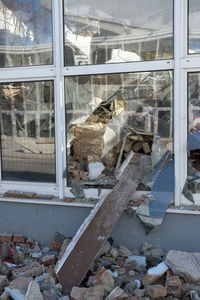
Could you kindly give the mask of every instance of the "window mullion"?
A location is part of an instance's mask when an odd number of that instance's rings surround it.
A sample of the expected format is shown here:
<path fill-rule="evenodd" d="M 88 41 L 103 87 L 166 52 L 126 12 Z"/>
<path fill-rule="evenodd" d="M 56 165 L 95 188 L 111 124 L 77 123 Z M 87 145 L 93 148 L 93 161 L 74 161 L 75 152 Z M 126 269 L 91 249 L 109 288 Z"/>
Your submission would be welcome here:
<path fill-rule="evenodd" d="M 185 130 L 186 122 L 185 118 L 182 117 L 186 114 L 184 102 L 184 92 L 183 88 L 184 72 L 181 68 L 181 60 L 183 55 L 182 51 L 184 43 L 184 39 L 183 34 L 182 25 L 184 6 L 184 1 L 180 0 L 175 0 L 174 3 L 174 58 L 175 62 L 174 75 L 174 128 L 174 142 L 175 164 L 175 205 L 180 207 L 181 201 L 181 196 L 184 183 L 186 178 L 187 160 L 187 155 L 185 147 L 185 137 L 187 130 Z"/>
<path fill-rule="evenodd" d="M 62 75 L 63 57 L 63 49 L 62 42 L 63 44 L 62 32 L 63 34 L 62 27 L 63 29 L 62 20 L 62 1 L 53 0 L 54 14 L 54 44 L 56 72 L 55 85 L 55 112 L 56 118 L 55 127 L 56 149 L 56 169 L 58 189 L 58 195 L 61 200 L 64 196 L 64 180 L 63 176 L 65 167 L 65 158 L 64 135 L 65 137 L 64 130 L 64 79 Z"/>

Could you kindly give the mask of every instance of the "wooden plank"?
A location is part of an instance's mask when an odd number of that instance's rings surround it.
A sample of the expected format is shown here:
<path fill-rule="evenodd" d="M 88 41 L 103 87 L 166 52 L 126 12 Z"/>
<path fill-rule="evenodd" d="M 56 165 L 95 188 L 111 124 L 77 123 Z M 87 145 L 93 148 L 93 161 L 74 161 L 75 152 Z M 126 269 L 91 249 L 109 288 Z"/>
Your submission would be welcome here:
<path fill-rule="evenodd" d="M 79 286 L 81 282 L 100 249 L 112 231 L 119 218 L 127 205 L 131 196 L 144 176 L 149 172 L 149 165 L 150 156 L 140 155 L 142 154 L 135 154 L 122 174 L 119 181 L 110 194 L 100 201 L 91 212 L 88 217 L 81 226 L 61 259 L 58 262 L 55 269 L 58 279 L 63 288 L 64 293 L 69 294 L 73 286 Z"/>

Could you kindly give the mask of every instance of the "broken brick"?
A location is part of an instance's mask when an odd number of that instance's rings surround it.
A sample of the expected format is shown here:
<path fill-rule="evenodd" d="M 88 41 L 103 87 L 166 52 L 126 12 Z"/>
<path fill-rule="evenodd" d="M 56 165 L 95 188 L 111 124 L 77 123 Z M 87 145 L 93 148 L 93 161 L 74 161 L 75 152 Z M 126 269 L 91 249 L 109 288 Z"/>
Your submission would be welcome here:
<path fill-rule="evenodd" d="M 84 296 L 85 294 L 88 290 L 87 288 L 75 287 L 73 287 L 70 295 L 70 299 L 73 300 L 84 300 Z"/>
<path fill-rule="evenodd" d="M 21 268 L 13 270 L 12 273 L 13 277 L 16 278 L 21 277 L 19 276 L 24 277 L 31 277 L 29 276 L 33 277 L 41 275 L 43 273 L 43 269 L 41 265 L 37 262 L 33 263 Z"/>
<path fill-rule="evenodd" d="M 51 241 L 47 244 L 49 244 L 49 248 L 54 251 L 60 251 L 61 247 L 61 243 L 58 241 Z"/>
<path fill-rule="evenodd" d="M 12 240 L 12 234 L 10 233 L 3 233 L 5 234 L 0 234 L 0 243 L 7 242 L 11 242 Z"/>
<path fill-rule="evenodd" d="M 153 299 L 165 297 L 167 294 L 167 288 L 162 286 L 163 285 L 149 285 L 145 288 L 147 293 L 149 297 Z"/>
<path fill-rule="evenodd" d="M 182 287 L 181 281 L 179 276 L 175 275 L 174 274 L 171 270 L 168 270 L 167 272 L 166 281 L 166 285 L 165 285 L 167 289 L 167 295 L 179 298 L 181 297 L 181 285 Z"/>
<path fill-rule="evenodd" d="M 46 255 L 42 257 L 41 262 L 44 266 L 49 266 L 54 264 L 55 260 L 55 255 Z"/>
<path fill-rule="evenodd" d="M 13 242 L 16 243 L 24 243 L 25 241 L 25 239 L 23 235 L 20 235 L 16 234 L 14 235 L 13 236 Z"/>

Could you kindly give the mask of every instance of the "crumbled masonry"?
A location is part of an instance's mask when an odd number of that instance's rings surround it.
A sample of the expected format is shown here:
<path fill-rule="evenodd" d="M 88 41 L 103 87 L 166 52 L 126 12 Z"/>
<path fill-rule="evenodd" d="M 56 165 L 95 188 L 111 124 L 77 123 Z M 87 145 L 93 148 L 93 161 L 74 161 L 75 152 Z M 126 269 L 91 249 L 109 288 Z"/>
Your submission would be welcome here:
<path fill-rule="evenodd" d="M 36 242 L 19 234 L 0 234 L 0 300 L 124 300 L 149 300 L 160 299 L 175 300 L 179 299 L 190 300 L 198 300 L 200 295 L 200 253 L 189 253 L 171 250 L 167 254 L 161 248 L 155 248 L 151 245 L 147 243 L 143 244 L 141 251 L 129 249 L 123 245 L 117 246 L 111 238 L 104 243 L 97 256 L 91 264 L 84 279 L 79 286 L 73 286 L 69 293 L 64 295 L 62 287 L 57 278 L 54 270 L 56 262 L 63 255 L 71 240 L 61 235 L 56 235 L 55 240 L 49 242 L 48 246 L 42 247 Z M 79 269 L 77 266 L 77 273 Z"/>

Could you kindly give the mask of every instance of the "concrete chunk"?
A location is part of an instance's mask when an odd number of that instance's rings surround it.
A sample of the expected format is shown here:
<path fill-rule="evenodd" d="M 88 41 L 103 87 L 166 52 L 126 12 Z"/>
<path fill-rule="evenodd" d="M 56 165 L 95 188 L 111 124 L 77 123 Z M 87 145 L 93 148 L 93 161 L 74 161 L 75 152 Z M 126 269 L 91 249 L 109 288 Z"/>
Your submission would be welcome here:
<path fill-rule="evenodd" d="M 186 282 L 193 283 L 200 283 L 200 253 L 190 253 L 172 250 L 170 250 L 167 255 L 165 262 L 173 272 L 175 274 L 180 276 L 184 278 Z"/>

